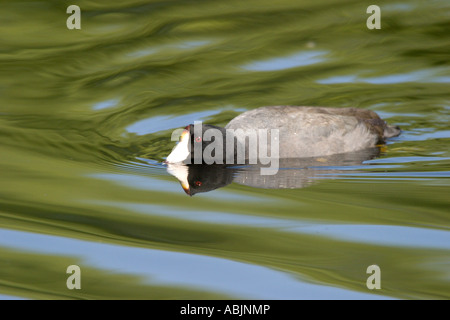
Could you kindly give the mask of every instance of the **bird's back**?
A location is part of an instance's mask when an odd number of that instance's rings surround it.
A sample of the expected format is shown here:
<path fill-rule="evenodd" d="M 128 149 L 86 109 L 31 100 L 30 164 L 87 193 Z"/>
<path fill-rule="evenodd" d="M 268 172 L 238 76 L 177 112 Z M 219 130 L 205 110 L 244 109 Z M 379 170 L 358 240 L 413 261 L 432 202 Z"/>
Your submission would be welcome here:
<path fill-rule="evenodd" d="M 301 106 L 274 106 L 272 107 L 263 107 L 245 112 L 230 121 L 226 128 L 236 130 L 238 140 L 243 138 L 251 132 L 260 129 L 266 129 L 268 133 L 268 141 L 270 141 L 272 128 L 278 130 L 279 136 L 279 158 L 311 157 L 322 156 L 359 150 L 372 147 L 384 139 L 387 125 L 376 113 L 370 110 L 351 108 L 299 107 Z"/>

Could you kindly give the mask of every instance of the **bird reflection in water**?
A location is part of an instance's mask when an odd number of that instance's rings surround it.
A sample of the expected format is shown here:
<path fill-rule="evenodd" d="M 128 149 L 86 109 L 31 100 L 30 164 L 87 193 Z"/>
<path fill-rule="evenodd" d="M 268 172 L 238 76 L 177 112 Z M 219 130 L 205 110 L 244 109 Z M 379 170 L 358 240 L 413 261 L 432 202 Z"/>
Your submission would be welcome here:
<path fill-rule="evenodd" d="M 200 164 L 185 164 L 181 163 L 171 164 L 167 164 L 167 171 L 178 179 L 183 189 L 188 195 L 192 196 L 198 193 L 208 192 L 228 185 L 233 182 L 239 184 L 257 188 L 272 189 L 285 189 L 302 188 L 307 187 L 315 183 L 320 179 L 332 179 L 343 173 L 356 172 L 361 169 L 353 166 L 358 166 L 363 165 L 363 162 L 379 156 L 380 152 L 380 148 L 371 148 L 354 152 L 350 152 L 323 157 L 279 159 L 279 169 L 275 175 L 261 175 L 261 165 L 222 165 L 214 164 L 210 165 Z"/>

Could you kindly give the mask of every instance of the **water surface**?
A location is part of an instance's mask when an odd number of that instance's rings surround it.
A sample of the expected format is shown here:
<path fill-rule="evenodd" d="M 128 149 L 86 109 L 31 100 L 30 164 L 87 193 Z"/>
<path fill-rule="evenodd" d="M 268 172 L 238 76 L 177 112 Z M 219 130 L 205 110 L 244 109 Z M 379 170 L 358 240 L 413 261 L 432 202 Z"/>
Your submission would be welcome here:
<path fill-rule="evenodd" d="M 0 298 L 47 299 L 213 299 L 222 298 L 255 299 L 301 299 L 308 298 L 349 299 L 450 299 L 450 243 L 449 194 L 450 190 L 449 9 L 447 1 L 378 1 L 382 14 L 381 30 L 367 30 L 366 23 L 368 2 L 354 1 L 183 1 L 76 1 L 82 11 L 81 31 L 66 29 L 68 1 L 3 1 L 0 20 Z M 402 127 L 402 135 L 389 141 L 378 156 L 359 164 L 312 172 L 307 184 L 291 189 L 266 189 L 235 182 L 209 192 L 187 197 L 179 183 L 161 163 L 175 144 L 170 139 L 172 131 L 198 120 L 223 126 L 240 112 L 265 105 L 301 105 L 366 108 L 377 112 L 388 122 Z M 66 268 L 74 263 L 82 269 L 82 290 L 68 290 Z M 370 290 L 366 287 L 367 267 L 374 264 L 381 267 L 381 290 Z"/>

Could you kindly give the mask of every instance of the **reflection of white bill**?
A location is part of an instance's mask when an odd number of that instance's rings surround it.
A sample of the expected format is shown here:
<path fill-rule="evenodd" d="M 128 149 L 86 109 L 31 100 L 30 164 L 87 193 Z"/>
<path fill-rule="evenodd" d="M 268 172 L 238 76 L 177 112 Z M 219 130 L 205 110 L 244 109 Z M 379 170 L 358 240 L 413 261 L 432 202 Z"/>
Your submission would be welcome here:
<path fill-rule="evenodd" d="M 184 191 L 189 190 L 188 173 L 189 175 L 188 167 L 185 165 L 181 163 L 168 163 L 167 166 L 167 172 L 172 175 L 176 177 L 179 181 Z"/>

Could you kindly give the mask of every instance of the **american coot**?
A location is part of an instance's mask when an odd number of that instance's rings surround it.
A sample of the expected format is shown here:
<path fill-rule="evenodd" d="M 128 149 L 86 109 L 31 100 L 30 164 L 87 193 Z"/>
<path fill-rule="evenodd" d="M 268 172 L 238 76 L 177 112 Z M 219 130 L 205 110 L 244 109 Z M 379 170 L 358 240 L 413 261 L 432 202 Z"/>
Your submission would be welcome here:
<path fill-rule="evenodd" d="M 262 158 L 297 158 L 326 156 L 366 149 L 385 142 L 386 138 L 394 137 L 400 134 L 400 128 L 386 124 L 374 111 L 354 108 L 338 108 L 291 106 L 272 106 L 258 108 L 243 113 L 231 120 L 225 128 L 201 124 L 190 125 L 185 128 L 178 143 L 166 159 L 166 163 L 228 163 L 241 163 L 239 158 L 243 157 L 247 160 L 256 154 L 264 165 Z M 256 144 L 252 144 L 252 137 L 256 137 Z"/>

